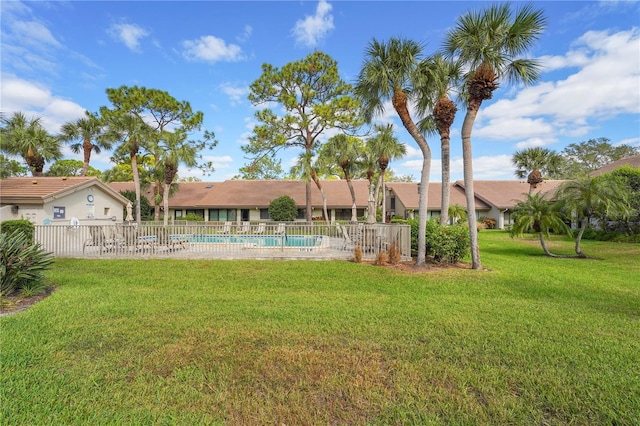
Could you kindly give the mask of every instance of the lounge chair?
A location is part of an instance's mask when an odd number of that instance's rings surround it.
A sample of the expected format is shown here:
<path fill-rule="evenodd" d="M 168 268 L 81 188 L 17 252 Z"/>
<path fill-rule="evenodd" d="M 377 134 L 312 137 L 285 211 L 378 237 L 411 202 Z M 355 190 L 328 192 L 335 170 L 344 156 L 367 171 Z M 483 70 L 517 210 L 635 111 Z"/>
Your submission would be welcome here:
<path fill-rule="evenodd" d="M 238 233 L 241 234 L 249 233 L 250 231 L 250 223 L 249 221 L 246 221 L 242 222 L 241 230 L 238 230 Z"/>
<path fill-rule="evenodd" d="M 228 234 L 231 232 L 231 228 L 232 224 L 231 222 L 225 222 L 223 228 L 221 232 L 223 234 Z"/>
<path fill-rule="evenodd" d="M 275 234 L 278 235 L 286 234 L 286 224 L 284 223 L 279 223 Z"/>
<path fill-rule="evenodd" d="M 99 254 L 102 254 L 105 248 L 106 244 L 106 238 L 104 234 L 103 227 L 98 225 L 90 225 L 88 227 L 90 238 L 84 241 L 83 246 L 83 256 L 87 247 L 97 247 L 99 251 Z"/>
<path fill-rule="evenodd" d="M 351 237 L 345 227 L 339 223 L 337 223 L 336 226 L 338 230 L 343 236 L 343 245 L 342 250 L 353 249 L 355 248 L 355 245 Z"/>
<path fill-rule="evenodd" d="M 115 251 L 124 244 L 124 237 L 118 233 L 115 227 L 110 226 L 106 227 L 101 225 L 90 225 L 89 228 L 90 238 L 84 241 L 83 246 L 83 255 L 85 252 L 87 247 L 97 247 L 100 254 L 107 251 Z"/>
<path fill-rule="evenodd" d="M 264 234 L 264 233 L 266 229 L 266 223 L 259 223 L 257 229 L 256 228 L 255 234 Z"/>

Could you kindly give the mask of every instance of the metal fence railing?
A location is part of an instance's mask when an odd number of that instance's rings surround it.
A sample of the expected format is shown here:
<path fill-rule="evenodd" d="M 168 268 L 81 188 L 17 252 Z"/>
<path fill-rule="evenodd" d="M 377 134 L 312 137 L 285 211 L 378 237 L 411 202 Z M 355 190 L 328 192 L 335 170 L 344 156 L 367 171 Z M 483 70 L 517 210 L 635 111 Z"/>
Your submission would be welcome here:
<path fill-rule="evenodd" d="M 360 245 L 364 259 L 373 259 L 382 251 L 388 251 L 392 245 L 397 248 L 403 260 L 411 260 L 411 237 L 410 226 L 401 224 L 336 224 L 293 222 L 280 223 L 268 222 L 186 222 L 189 224 L 172 224 L 167 226 L 146 224 L 62 225 L 36 225 L 35 240 L 57 257 L 75 257 L 142 258 L 157 257 L 204 258 L 352 258 L 356 247 Z"/>

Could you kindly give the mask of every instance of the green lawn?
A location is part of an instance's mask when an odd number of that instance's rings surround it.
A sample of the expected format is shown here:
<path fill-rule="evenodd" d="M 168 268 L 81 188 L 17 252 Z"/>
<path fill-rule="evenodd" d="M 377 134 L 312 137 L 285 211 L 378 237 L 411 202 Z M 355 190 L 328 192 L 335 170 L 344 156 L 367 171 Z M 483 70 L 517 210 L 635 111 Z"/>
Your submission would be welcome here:
<path fill-rule="evenodd" d="M 584 252 L 599 259 L 546 259 L 535 239 L 512 240 L 504 232 L 480 232 L 482 260 L 487 271 L 449 269 L 425 274 L 408 274 L 381 267 L 343 262 L 291 261 L 139 260 L 58 260 L 48 276 L 59 288 L 53 295 L 23 312 L 0 319 L 0 409 L 2 425 L 71 424 L 75 425 L 164 424 L 294 425 L 311 424 L 379 425 L 398 424 L 638 425 L 640 416 L 640 245 L 584 242 Z M 572 242 L 558 239 L 549 242 L 553 251 L 570 254 Z"/>

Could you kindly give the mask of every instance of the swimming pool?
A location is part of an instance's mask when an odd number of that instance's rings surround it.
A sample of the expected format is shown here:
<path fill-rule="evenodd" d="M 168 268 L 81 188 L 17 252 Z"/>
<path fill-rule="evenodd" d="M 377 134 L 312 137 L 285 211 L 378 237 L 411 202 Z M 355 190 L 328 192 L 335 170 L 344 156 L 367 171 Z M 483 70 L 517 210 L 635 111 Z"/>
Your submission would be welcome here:
<path fill-rule="evenodd" d="M 322 241 L 322 236 L 316 235 L 288 235 L 284 236 L 276 235 L 195 235 L 190 238 L 190 242 L 195 243 L 229 244 L 259 247 L 291 247 L 295 248 L 312 247 L 317 247 L 321 245 Z"/>

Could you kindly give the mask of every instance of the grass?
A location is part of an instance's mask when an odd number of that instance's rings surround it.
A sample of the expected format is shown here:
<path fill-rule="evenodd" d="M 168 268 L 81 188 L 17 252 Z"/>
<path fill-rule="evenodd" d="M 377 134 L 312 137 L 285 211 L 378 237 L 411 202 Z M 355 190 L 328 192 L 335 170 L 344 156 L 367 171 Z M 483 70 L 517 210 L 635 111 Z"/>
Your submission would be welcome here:
<path fill-rule="evenodd" d="M 631 425 L 640 423 L 640 262 L 640 245 L 584 241 L 584 251 L 600 259 L 546 259 L 535 239 L 512 240 L 504 232 L 481 232 L 481 253 L 486 271 L 446 269 L 419 275 L 374 266 L 344 262 L 290 261 L 140 260 L 58 260 L 47 278 L 59 287 L 54 294 L 26 311 L 0 319 L 0 387 L 2 424 L 184 424 L 347 424 L 352 425 L 437 424 L 604 424 Z M 552 238 L 551 249 L 570 254 L 572 242 Z"/>

